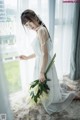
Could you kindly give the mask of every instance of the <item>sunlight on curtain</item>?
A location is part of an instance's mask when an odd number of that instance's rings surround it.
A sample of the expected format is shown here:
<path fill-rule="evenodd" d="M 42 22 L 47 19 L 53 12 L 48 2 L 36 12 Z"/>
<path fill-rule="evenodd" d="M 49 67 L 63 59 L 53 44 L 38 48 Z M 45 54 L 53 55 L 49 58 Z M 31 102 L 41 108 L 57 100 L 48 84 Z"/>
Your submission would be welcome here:
<path fill-rule="evenodd" d="M 73 21 L 74 17 L 75 3 L 63 3 L 62 0 L 56 0 L 55 21 L 55 27 L 54 42 L 54 50 L 56 53 L 57 54 L 56 59 L 56 67 L 59 79 L 61 80 L 63 79 L 63 75 L 68 75 L 70 72 L 70 60 L 71 48 L 71 44 L 73 37 Z"/>
<path fill-rule="evenodd" d="M 7 79 L 8 84 L 9 92 L 12 93 L 19 91 L 21 88 L 20 77 L 19 73 L 20 73 L 19 67 L 19 63 L 17 59 L 17 54 L 18 56 L 15 44 L 16 42 L 16 29 L 15 31 L 16 27 L 15 25 L 16 21 L 15 23 L 16 19 L 16 15 L 17 1 L 12 2 L 14 1 L 12 0 L 13 1 L 6 0 L 2 0 L 0 3 L 0 29 L 1 27 L 0 32 L 0 46 L 2 50 L 1 54 L 2 56 L 2 60 L 4 64 L 5 72 Z"/>
<path fill-rule="evenodd" d="M 4 68 L 2 60 L 1 45 L 0 47 L 0 119 L 3 120 L 1 119 L 8 120 L 6 119 L 11 120 L 13 120 L 12 112 L 11 111 L 9 99 L 9 96 L 8 91 L 9 93 L 8 89 L 7 80 L 5 74 Z"/>

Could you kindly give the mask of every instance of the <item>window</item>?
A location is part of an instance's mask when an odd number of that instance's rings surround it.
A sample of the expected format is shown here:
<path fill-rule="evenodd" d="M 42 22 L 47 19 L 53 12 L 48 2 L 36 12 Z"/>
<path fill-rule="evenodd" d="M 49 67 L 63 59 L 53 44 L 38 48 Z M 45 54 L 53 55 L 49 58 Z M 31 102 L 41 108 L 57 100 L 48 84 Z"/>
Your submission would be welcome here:
<path fill-rule="evenodd" d="M 49 19 L 48 0 L 42 1 L 44 0 L 34 0 L 36 1 L 29 0 L 25 0 L 23 3 L 23 0 L 4 0 L 6 1 L 2 0 L 0 3 L 3 7 L 0 8 L 0 17 L 2 17 L 1 21 L 0 22 L 0 28 L 1 26 L 2 30 L 0 30 L 0 44 L 2 48 L 2 53 L 4 65 L 5 71 L 7 78 L 9 86 L 9 89 L 10 93 L 14 93 L 19 91 L 23 89 L 24 89 L 26 82 L 28 82 L 30 78 L 31 79 L 33 78 L 26 77 L 29 75 L 30 77 L 32 73 L 30 72 L 32 69 L 31 67 L 34 62 L 19 61 L 18 58 L 19 53 L 18 53 L 19 51 L 21 55 L 22 54 L 30 53 L 30 49 L 28 52 L 27 49 L 27 45 L 29 42 L 29 40 L 27 40 L 31 38 L 27 38 L 27 33 L 25 36 L 25 32 L 22 27 L 20 19 L 21 12 L 25 9 L 29 8 L 30 9 L 34 10 L 39 16 L 48 28 L 49 28 Z M 31 37 L 32 40 L 34 37 L 34 33 Z M 45 17 L 44 15 L 45 13 Z M 17 45 L 17 49 L 16 47 Z M 25 3 L 27 4 L 24 4 Z"/>
<path fill-rule="evenodd" d="M 8 82 L 9 88 L 9 92 L 11 93 L 16 92 L 20 90 L 21 90 L 21 85 L 20 74 L 19 63 L 16 57 L 17 57 L 17 52 L 15 47 L 16 41 L 16 33 L 15 35 L 16 27 L 16 15 L 17 7 L 17 3 L 18 2 L 14 1 L 5 0 L 5 3 L 4 0 L 3 0 L 1 1 L 0 2 L 0 3 L 2 7 L 0 7 L 0 17 L 2 17 L 2 19 L 0 21 L 0 28 L 3 28 L 0 31 L 0 44 L 2 48 L 2 53 L 4 65 L 6 75 Z"/>

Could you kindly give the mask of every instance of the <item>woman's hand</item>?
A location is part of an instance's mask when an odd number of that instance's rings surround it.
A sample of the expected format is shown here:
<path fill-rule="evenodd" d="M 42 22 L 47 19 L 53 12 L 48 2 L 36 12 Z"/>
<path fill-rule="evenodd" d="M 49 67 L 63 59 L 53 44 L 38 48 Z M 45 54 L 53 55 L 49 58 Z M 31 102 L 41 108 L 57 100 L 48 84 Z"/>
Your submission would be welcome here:
<path fill-rule="evenodd" d="M 44 82 L 46 79 L 44 73 L 40 73 L 39 78 L 40 82 Z"/>
<path fill-rule="evenodd" d="M 22 55 L 21 55 L 18 57 L 22 60 L 26 60 L 31 59 L 36 57 L 35 53 L 32 54 L 28 56 Z"/>
<path fill-rule="evenodd" d="M 18 57 L 22 60 L 28 60 L 28 56 L 22 55 L 21 55 Z"/>

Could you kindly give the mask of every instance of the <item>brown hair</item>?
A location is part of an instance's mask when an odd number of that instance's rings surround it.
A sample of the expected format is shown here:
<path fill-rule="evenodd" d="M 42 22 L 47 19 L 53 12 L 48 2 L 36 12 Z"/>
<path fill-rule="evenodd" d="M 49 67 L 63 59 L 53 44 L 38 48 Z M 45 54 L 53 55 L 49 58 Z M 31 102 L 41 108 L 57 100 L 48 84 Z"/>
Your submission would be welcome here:
<path fill-rule="evenodd" d="M 36 21 L 40 24 L 42 24 L 42 22 L 39 18 L 34 11 L 28 9 L 24 11 L 21 15 L 21 21 L 24 26 L 26 23 L 26 22 L 30 21 L 34 23 L 34 21 Z"/>
<path fill-rule="evenodd" d="M 24 11 L 23 11 L 21 15 L 21 22 L 23 26 L 24 24 L 25 26 L 26 22 L 30 21 L 34 23 L 35 23 L 36 20 L 40 26 L 42 24 L 47 30 L 48 31 L 47 27 L 45 25 L 42 21 L 33 10 L 28 9 Z M 50 39 L 51 39 L 49 32 L 48 32 Z"/>

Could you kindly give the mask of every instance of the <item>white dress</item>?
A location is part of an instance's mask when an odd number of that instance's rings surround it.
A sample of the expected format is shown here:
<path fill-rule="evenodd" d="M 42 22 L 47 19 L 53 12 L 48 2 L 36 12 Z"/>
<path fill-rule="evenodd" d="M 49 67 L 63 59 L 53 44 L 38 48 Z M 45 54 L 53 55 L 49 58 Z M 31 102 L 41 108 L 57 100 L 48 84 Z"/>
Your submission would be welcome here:
<path fill-rule="evenodd" d="M 69 91 L 69 92 L 65 90 L 62 89 L 59 83 L 59 81 L 57 76 L 56 67 L 55 69 L 55 64 L 53 64 L 47 74 L 47 78 L 51 79 L 52 80 L 47 82 L 47 83 L 50 89 L 48 96 L 48 97 L 44 102 L 42 99 L 42 103 L 44 107 L 44 108 L 48 114 L 51 114 L 55 112 L 59 112 L 63 110 L 70 105 L 70 104 L 75 96 L 75 92 L 73 91 Z M 35 63 L 34 72 L 34 78 L 33 78 L 34 80 L 39 79 L 39 77 L 40 65 L 42 56 L 40 46 L 40 42 L 38 38 L 36 37 L 33 41 L 31 45 L 36 55 Z M 50 40 L 49 38 L 47 42 L 48 52 L 48 63 L 46 67 L 47 69 L 47 67 L 51 60 L 51 58 L 52 54 L 51 56 L 52 45 Z"/>

